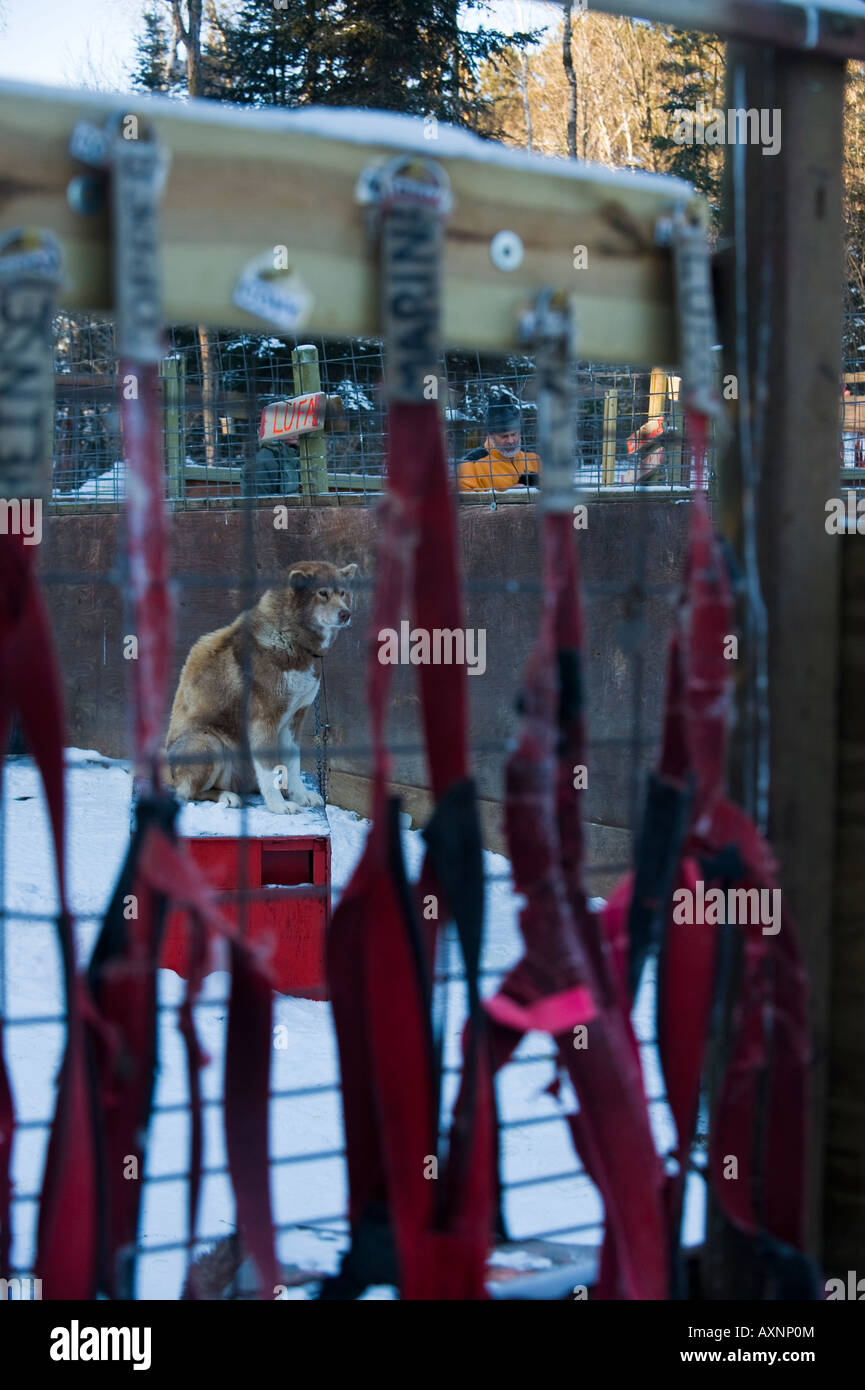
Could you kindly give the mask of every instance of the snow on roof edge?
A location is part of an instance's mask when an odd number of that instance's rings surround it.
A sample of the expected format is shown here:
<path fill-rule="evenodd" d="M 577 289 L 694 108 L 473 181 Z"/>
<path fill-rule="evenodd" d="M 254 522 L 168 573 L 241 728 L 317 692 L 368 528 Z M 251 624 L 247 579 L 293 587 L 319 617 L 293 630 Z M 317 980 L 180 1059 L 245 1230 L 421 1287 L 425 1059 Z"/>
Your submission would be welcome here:
<path fill-rule="evenodd" d="M 424 135 L 425 117 L 370 108 L 309 106 L 291 109 L 244 107 L 204 99 L 184 100 L 141 92 L 111 93 L 53 87 L 2 79 L 0 93 L 24 98 L 38 96 L 72 106 L 86 105 L 92 113 L 149 109 L 154 115 L 231 126 L 251 125 L 262 130 L 304 132 L 314 137 L 417 151 L 429 157 L 473 160 L 580 181 L 607 182 L 618 187 L 626 177 L 630 187 L 691 199 L 696 192 L 691 184 L 675 176 L 609 168 L 603 165 L 538 154 L 506 146 L 440 121 L 433 141 Z"/>

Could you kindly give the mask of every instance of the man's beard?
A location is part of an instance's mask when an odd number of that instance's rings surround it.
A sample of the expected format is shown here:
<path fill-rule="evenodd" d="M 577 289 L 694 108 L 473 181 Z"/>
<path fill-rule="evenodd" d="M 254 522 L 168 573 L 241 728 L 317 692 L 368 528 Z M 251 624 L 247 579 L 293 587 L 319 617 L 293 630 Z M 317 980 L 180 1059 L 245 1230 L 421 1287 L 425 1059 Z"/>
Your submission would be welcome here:
<path fill-rule="evenodd" d="M 498 448 L 500 453 L 507 458 L 511 458 L 521 451 L 521 443 L 519 442 L 512 446 L 505 446 L 499 445 Z"/>

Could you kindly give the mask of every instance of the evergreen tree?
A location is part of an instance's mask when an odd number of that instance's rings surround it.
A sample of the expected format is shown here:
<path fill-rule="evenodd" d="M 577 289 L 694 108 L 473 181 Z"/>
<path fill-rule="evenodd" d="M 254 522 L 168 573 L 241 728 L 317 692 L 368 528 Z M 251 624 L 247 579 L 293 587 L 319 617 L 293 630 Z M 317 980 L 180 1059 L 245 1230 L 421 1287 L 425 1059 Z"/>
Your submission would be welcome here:
<path fill-rule="evenodd" d="M 396 0 L 346 0 L 338 24 L 332 27 L 322 43 L 326 69 L 326 93 L 320 93 L 317 99 L 340 105 L 353 105 L 355 94 L 363 94 L 363 104 L 370 107 L 419 112 L 423 110 L 424 97 L 417 79 L 416 47 L 406 40 L 406 10 L 413 8 Z"/>
<path fill-rule="evenodd" d="M 427 115 L 490 132 L 491 102 L 479 91 L 478 72 L 482 61 L 499 58 L 510 48 L 524 46 L 533 35 L 508 36 L 491 28 L 469 33 L 459 26 L 459 0 L 305 0 L 289 0 L 278 8 L 263 7 L 259 0 L 243 0 L 234 13 L 216 25 L 222 52 L 207 51 L 211 63 L 221 68 L 225 98 L 240 104 L 286 106 L 312 104 L 379 108 Z M 469 0 L 474 7 L 487 9 L 486 0 Z"/>
<path fill-rule="evenodd" d="M 667 46 L 667 56 L 660 64 L 659 71 L 664 87 L 664 95 L 658 109 L 666 114 L 665 129 L 651 138 L 653 147 L 664 154 L 663 164 L 664 172 L 684 178 L 705 194 L 716 210 L 719 203 L 724 151 L 714 145 L 681 142 L 682 112 L 694 117 L 701 101 L 707 113 L 714 112 L 722 102 L 724 73 L 724 51 L 716 36 L 667 28 L 664 35 Z"/>
<path fill-rule="evenodd" d="M 482 26 L 473 32 L 459 27 L 460 0 L 280 0 L 279 5 L 246 0 L 221 11 L 210 0 L 204 28 L 200 70 L 200 92 L 239 104 L 291 106 L 313 104 L 378 108 L 427 115 L 495 135 L 494 104 L 480 86 L 480 65 L 504 64 L 537 36 L 531 33 L 510 35 Z M 178 37 L 184 35 L 178 0 L 163 0 L 164 8 L 151 0 L 143 16 L 144 29 L 138 40 L 134 86 L 158 92 L 185 91 L 184 79 L 175 60 Z M 467 0 L 465 8 L 488 11 L 488 0 Z"/>
<path fill-rule="evenodd" d="M 142 17 L 144 31 L 136 38 L 136 58 L 132 76 L 133 88 L 165 93 L 172 91 L 175 85 L 169 77 L 169 38 L 162 13 L 151 4 L 145 10 Z"/>
<path fill-rule="evenodd" d="M 460 28 L 458 21 L 461 6 L 458 0 L 440 0 L 435 5 L 409 4 L 407 8 L 417 13 L 421 32 L 426 24 L 426 51 L 429 56 L 427 69 L 427 112 L 447 121 L 481 130 L 488 135 L 499 134 L 494 129 L 493 106 L 481 91 L 479 75 L 484 64 L 496 65 L 521 52 L 538 37 L 539 31 L 508 34 L 482 26 L 473 31 Z M 489 10 L 488 0 L 467 0 L 466 9 Z"/>
<path fill-rule="evenodd" d="M 260 0 L 243 0 L 232 15 L 224 15 L 218 23 L 219 54 L 214 52 L 212 43 L 207 45 L 206 52 L 212 64 L 220 68 L 223 97 L 236 104 L 290 106 L 296 104 L 305 88 L 310 94 L 308 100 L 318 100 L 321 70 L 320 37 L 328 25 L 328 12 L 336 7 L 327 0 L 289 0 L 278 8 L 261 5 Z"/>

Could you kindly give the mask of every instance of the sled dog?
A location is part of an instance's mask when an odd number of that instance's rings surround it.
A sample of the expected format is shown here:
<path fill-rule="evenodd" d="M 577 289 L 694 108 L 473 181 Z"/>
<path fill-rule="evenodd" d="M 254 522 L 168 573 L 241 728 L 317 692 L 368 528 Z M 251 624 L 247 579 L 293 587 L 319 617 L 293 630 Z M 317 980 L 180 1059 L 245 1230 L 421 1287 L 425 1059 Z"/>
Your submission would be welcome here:
<path fill-rule="evenodd" d="M 201 637 L 192 647 L 182 669 L 172 708 L 166 743 L 168 779 L 183 800 L 215 800 L 239 807 L 242 795 L 259 791 L 273 814 L 296 813 L 306 807 L 323 805 L 321 797 L 303 785 L 300 770 L 300 732 L 306 711 L 316 697 L 320 681 L 320 659 L 330 649 L 338 633 L 351 621 L 350 582 L 358 571 L 355 563 L 339 568 L 322 560 L 292 565 L 285 586 L 267 590 L 257 604 L 227 626 Z"/>

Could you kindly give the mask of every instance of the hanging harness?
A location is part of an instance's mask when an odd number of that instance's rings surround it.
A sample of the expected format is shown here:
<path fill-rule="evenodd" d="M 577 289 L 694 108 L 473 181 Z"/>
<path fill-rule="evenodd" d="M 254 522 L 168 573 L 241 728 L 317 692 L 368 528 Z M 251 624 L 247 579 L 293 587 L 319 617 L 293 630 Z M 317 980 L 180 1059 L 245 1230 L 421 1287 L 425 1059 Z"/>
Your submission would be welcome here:
<path fill-rule="evenodd" d="M 420 699 L 434 810 L 424 835 L 428 851 L 417 886 L 407 880 L 400 843 L 398 799 L 388 796 L 390 764 L 383 735 L 391 668 L 379 660 L 379 635 L 397 629 L 408 603 L 421 632 L 463 628 L 456 544 L 456 513 L 448 477 L 438 405 L 428 386 L 439 378 L 438 327 L 442 220 L 449 201 L 443 172 L 427 161 L 397 159 L 383 169 L 364 195 L 376 204 L 381 238 L 383 307 L 389 394 L 387 488 L 381 520 L 368 681 L 374 752 L 372 824 L 364 854 L 333 916 L 327 944 L 328 983 L 339 1047 L 350 1197 L 351 1246 L 339 1275 L 321 1288 L 324 1299 L 355 1297 L 372 1283 L 396 1283 L 403 1299 L 485 1299 L 484 1269 L 491 1234 L 494 1185 L 494 1101 L 478 982 L 483 911 L 482 848 L 468 758 L 466 673 L 462 665 L 420 665 Z M 465 966 L 474 1041 L 466 1054 L 463 1091 L 453 1116 L 447 1152 L 438 1141 L 442 1059 L 432 1020 L 432 977 L 438 928 L 454 919 Z"/>
<path fill-rule="evenodd" d="M 235 1195 L 239 1231 L 257 1266 L 264 1296 L 278 1283 L 269 1195 L 267 1101 L 271 1040 L 271 986 L 265 967 L 216 909 L 213 889 L 178 845 L 175 832 L 176 802 L 160 788 L 160 757 L 171 644 L 166 523 L 159 413 L 158 363 L 161 347 L 157 207 L 165 170 L 162 152 L 146 128 L 130 139 L 125 116 L 102 130 L 83 124 L 74 131 L 73 153 L 110 170 L 115 259 L 114 263 L 124 436 L 128 461 L 127 514 L 130 592 L 139 652 L 133 666 L 134 731 L 137 763 L 135 821 L 130 848 L 95 947 L 88 974 L 92 998 L 87 1039 L 74 1029 L 71 1009 L 66 1057 L 87 1054 L 88 1088 L 64 1067 L 43 1185 L 37 1265 L 47 1298 L 91 1298 L 99 1291 L 117 1299 L 134 1297 L 134 1252 L 140 1212 L 141 1170 L 151 1110 L 156 1063 L 157 971 L 163 929 L 170 906 L 186 909 L 191 919 L 190 969 L 178 1020 L 187 1055 L 190 1113 L 188 1244 L 194 1242 L 201 1180 L 203 1137 L 199 1072 L 206 1059 L 195 1033 L 193 1010 L 205 971 L 209 935 L 220 934 L 230 941 L 232 975 L 225 1071 L 225 1114 L 228 1167 Z M 77 1100 L 70 1122 L 61 1123 L 67 1094 Z M 77 1181 L 80 1201 L 66 1190 Z"/>
<path fill-rule="evenodd" d="M 35 550 L 21 533 L 0 535 L 0 751 L 6 748 L 11 720 L 15 712 L 40 772 L 49 812 L 59 896 L 57 928 L 63 971 L 67 1024 L 66 1045 L 58 1080 L 58 1094 L 48 1151 L 38 1229 L 36 1265 L 46 1297 L 86 1297 L 95 1269 L 96 1251 L 92 1235 L 96 1204 L 96 1158 L 93 1137 L 92 1096 L 85 1045 L 86 994 L 76 973 L 74 932 L 68 908 L 65 875 L 65 814 L 63 790 L 63 716 L 61 691 L 50 628 L 33 572 Z M 52 325 L 61 266 L 59 246 L 42 232 L 9 233 L 0 244 L 0 381 L 0 432 L 3 438 L 2 483 L 5 498 L 42 505 L 45 464 L 50 457 L 53 392 Z M 14 1121 L 11 1091 L 0 1051 L 0 1276 L 8 1276 L 10 1251 L 10 1160 Z M 88 1235 L 78 1247 L 64 1238 L 64 1213 L 79 1212 Z"/>
<path fill-rule="evenodd" d="M 732 1024 L 732 1043 L 712 1125 L 709 1177 L 716 1199 L 731 1222 L 747 1236 L 776 1296 L 802 1296 L 812 1282 L 810 1264 L 798 1251 L 803 1242 L 807 1078 L 810 1050 L 807 1017 L 807 986 L 794 925 L 785 910 L 776 935 L 745 925 L 737 943 L 730 923 L 677 923 L 672 905 L 674 889 L 685 903 L 716 889 L 760 894 L 778 888 L 773 853 L 749 817 L 723 795 L 727 732 L 733 706 L 733 678 L 724 648 L 734 631 L 734 612 L 725 558 L 711 525 L 703 486 L 708 420 L 719 412 L 711 365 L 714 321 L 705 231 L 682 213 L 672 221 L 688 445 L 696 464 L 696 487 L 691 506 L 687 567 L 669 658 L 663 744 L 657 771 L 650 779 L 634 874 L 612 894 L 605 911 L 607 935 L 629 950 L 629 993 L 635 995 L 647 954 L 659 947 L 657 1017 L 660 1056 L 677 1137 L 675 1170 L 667 1179 L 665 1198 L 671 1259 L 671 1297 L 686 1297 L 680 1249 L 685 1182 L 696 1127 L 705 1051 L 710 1031 L 718 1035 L 721 1023 L 722 991 L 730 981 L 733 949 L 738 943 L 740 959 Z"/>
<path fill-rule="evenodd" d="M 492 1020 L 495 1067 L 503 1066 L 526 1032 L 534 1028 L 553 1036 L 559 1064 L 574 1085 L 581 1109 L 567 1119 L 578 1155 L 603 1196 L 606 1224 L 598 1296 L 662 1299 L 666 1283 L 666 1253 L 661 1200 L 662 1176 L 652 1139 L 635 1038 L 631 1028 L 624 989 L 595 914 L 588 907 L 582 876 L 584 842 L 576 775 L 585 765 L 581 656 L 583 624 L 573 517 L 573 452 L 570 312 L 567 303 L 544 293 L 527 325 L 537 356 L 539 449 L 545 465 L 542 478 L 544 593 L 541 627 L 524 675 L 520 739 L 507 764 L 505 822 L 515 887 L 527 900 L 519 919 L 526 952 L 485 1006 Z"/>

